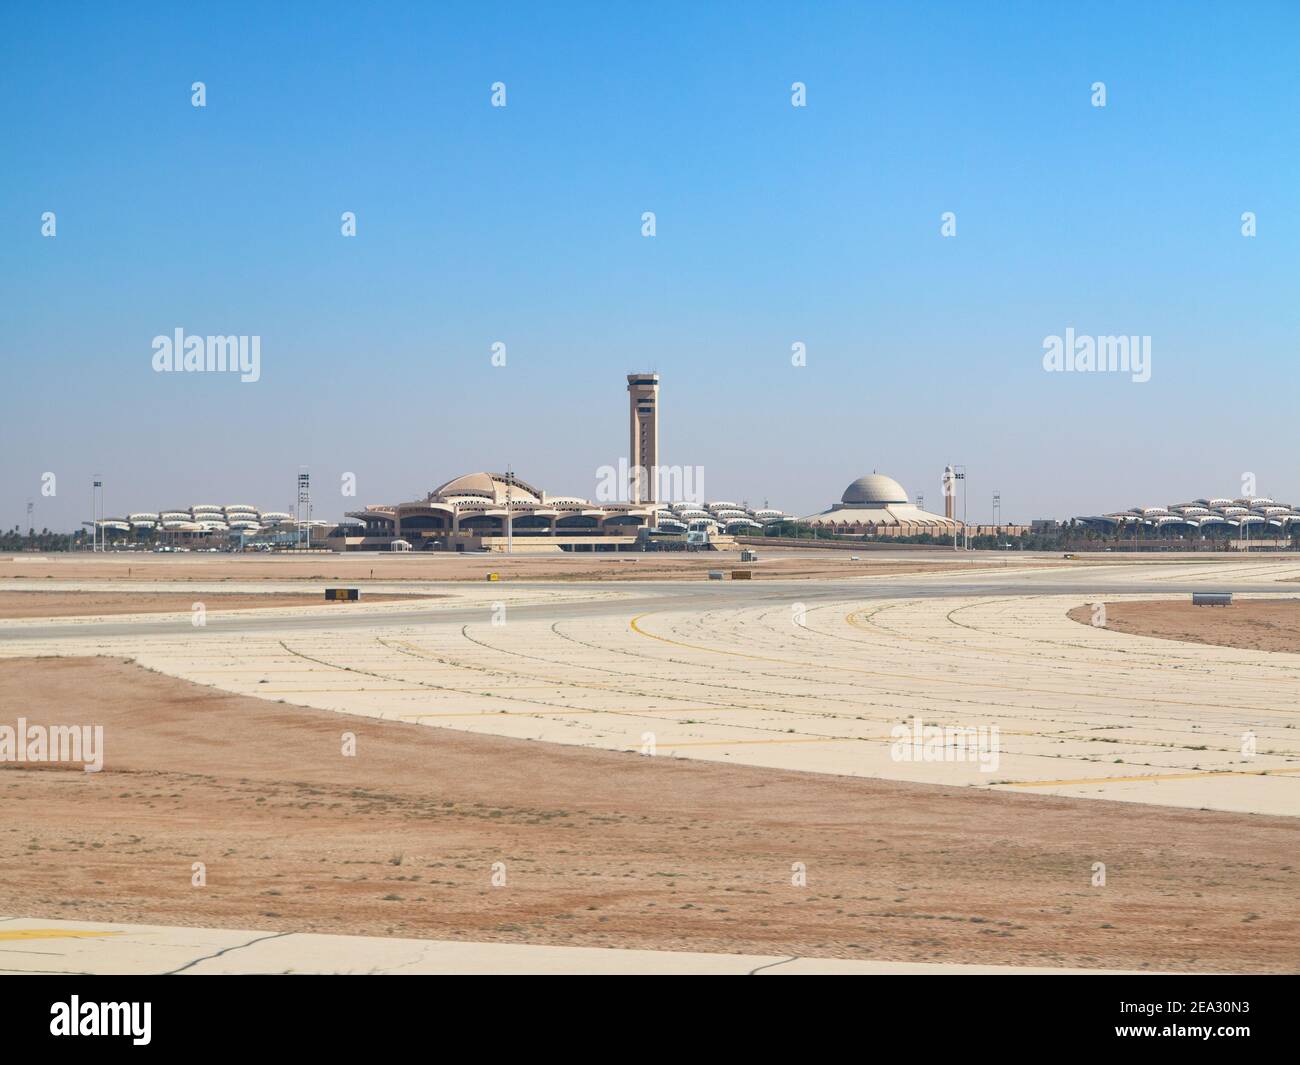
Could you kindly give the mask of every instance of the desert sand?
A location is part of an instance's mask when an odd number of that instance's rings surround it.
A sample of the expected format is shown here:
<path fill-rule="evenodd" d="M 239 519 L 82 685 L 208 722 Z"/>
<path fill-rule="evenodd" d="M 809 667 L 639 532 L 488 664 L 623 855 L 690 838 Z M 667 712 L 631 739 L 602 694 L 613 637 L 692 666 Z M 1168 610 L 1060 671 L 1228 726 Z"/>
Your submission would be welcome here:
<path fill-rule="evenodd" d="M 1105 603 L 1106 628 L 1127 633 L 1180 641 L 1256 650 L 1300 653 L 1300 599 L 1238 599 L 1226 607 L 1193 606 L 1190 600 L 1124 601 Z M 1091 606 L 1079 606 L 1069 612 L 1070 619 L 1091 625 Z"/>
<path fill-rule="evenodd" d="M 102 657 L 0 661 L 0 722 L 103 724 L 106 768 L 92 775 L 75 766 L 0 766 L 0 912 L 56 918 L 507 942 L 925 961 L 1203 971 L 1296 971 L 1299 967 L 1300 826 L 1294 819 L 1001 793 L 639 756 L 365 719 L 217 692 Z M 1094 862 L 1106 863 L 1107 887 L 1090 886 Z M 206 887 L 190 886 L 194 861 L 206 865 Z M 342 733 L 356 733 L 357 756 L 342 756 Z M 807 887 L 792 885 L 796 862 L 806 869 Z M 492 887 L 493 864 L 500 862 L 506 886 Z"/>
<path fill-rule="evenodd" d="M 45 618 L 83 616 L 103 617 L 117 615 L 191 611 L 196 602 L 202 602 L 205 610 L 214 611 L 292 606 L 316 606 L 328 605 L 320 593 L 213 593 L 173 594 L 144 591 L 12 591 L 0 590 L 0 618 Z M 429 596 L 365 594 L 361 600 L 368 603 L 398 600 L 407 601 Z M 346 609 L 347 602 L 338 602 L 340 609 Z"/>
<path fill-rule="evenodd" d="M 0 579 L 110 579 L 114 581 L 237 580 L 484 580 L 490 571 L 511 580 L 628 581 L 656 579 L 706 580 L 709 570 L 753 569 L 754 577 L 807 578 L 963 571 L 1030 564 L 1057 566 L 1083 565 L 1021 554 L 958 560 L 940 549 L 918 553 L 916 558 L 885 556 L 863 549 L 855 560 L 850 549 L 760 549 L 758 563 L 741 563 L 739 550 L 706 552 L 503 554 L 444 554 L 424 552 L 400 555 L 315 553 L 302 555 L 124 554 L 0 555 Z"/>

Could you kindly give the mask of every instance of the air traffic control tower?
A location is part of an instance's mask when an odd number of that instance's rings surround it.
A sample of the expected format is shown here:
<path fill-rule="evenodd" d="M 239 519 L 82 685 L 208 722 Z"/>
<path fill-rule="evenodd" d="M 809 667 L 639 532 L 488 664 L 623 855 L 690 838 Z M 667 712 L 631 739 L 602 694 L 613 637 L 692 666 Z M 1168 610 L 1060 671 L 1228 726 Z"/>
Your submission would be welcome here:
<path fill-rule="evenodd" d="M 630 405 L 629 497 L 633 504 L 658 502 L 657 479 L 654 472 L 658 464 L 658 413 L 659 377 L 657 373 L 638 373 L 627 376 Z"/>

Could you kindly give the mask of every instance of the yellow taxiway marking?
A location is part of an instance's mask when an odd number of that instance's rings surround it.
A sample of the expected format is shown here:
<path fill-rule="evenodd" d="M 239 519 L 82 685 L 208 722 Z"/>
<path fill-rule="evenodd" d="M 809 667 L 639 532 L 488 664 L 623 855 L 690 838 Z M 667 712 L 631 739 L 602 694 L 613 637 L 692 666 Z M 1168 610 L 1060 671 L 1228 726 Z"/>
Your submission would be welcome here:
<path fill-rule="evenodd" d="M 1095 650 L 1122 656 L 1106 660 L 1076 658 L 1070 661 L 1070 665 L 1092 665 L 1110 669 L 1120 665 L 1161 668 L 1170 660 L 1171 652 L 1167 649 L 1145 651 L 1129 646 L 1108 648 L 1064 640 L 1046 640 L 1015 633 L 1014 638 L 1053 648 L 1061 647 L 1079 650 Z M 981 635 L 1006 638 L 1006 634 L 956 620 L 954 615 L 983 606 L 1013 603 L 1024 597 L 1018 596 L 1005 599 L 990 599 L 955 607 L 945 617 L 951 624 Z M 864 618 L 865 611 L 858 611 L 846 618 L 851 626 L 861 628 L 860 621 L 882 632 L 904 640 L 931 645 L 944 644 L 943 640 L 932 638 L 917 638 L 878 625 L 872 619 L 886 609 L 892 609 L 892 605 L 887 604 Z M 1050 652 L 1038 651 L 1014 651 L 1004 647 L 985 647 L 974 644 L 958 644 L 956 648 L 1010 655 L 1040 661 Z M 1197 649 L 1204 649 L 1205 645 L 1186 642 L 1181 660 L 1195 659 Z M 1126 602 L 1141 601 L 1141 593 L 1133 593 L 1123 599 L 1110 601 Z M 1178 602 L 1175 597 L 1167 595 L 1159 602 Z M 1257 664 L 1231 661 L 1228 663 L 1252 666 Z M 1091 605 L 1101 599 L 1095 598 L 1081 605 Z M 1137 661 L 1138 657 L 1153 660 L 1148 662 Z M 1104 628 L 1109 632 L 1118 632 L 1122 630 Z M 1049 598 L 1035 594 L 1034 599 Z M 1283 593 L 1255 593 L 1259 595 Z"/>
<path fill-rule="evenodd" d="M 438 688 L 427 686 L 420 687 L 391 687 L 387 688 L 369 687 L 331 687 L 284 689 L 251 688 L 247 693 L 264 695 L 273 694 L 334 693 L 340 692 L 353 693 L 436 692 Z M 530 690 L 553 691 L 562 690 L 570 685 L 562 681 L 558 680 L 552 683 L 534 684 L 518 684 L 498 685 L 498 689 L 514 692 Z M 445 691 L 452 695 L 462 694 L 459 689 L 447 688 Z"/>
<path fill-rule="evenodd" d="M 638 623 L 651 614 L 647 613 L 633 617 L 629 622 L 629 627 L 636 633 L 659 641 L 693 650 L 726 655 L 806 669 L 826 669 L 884 678 L 953 684 L 965 687 L 994 689 L 1026 693 L 1088 696 L 1088 693 L 1062 692 L 1051 689 L 1024 688 L 984 681 L 974 682 L 967 678 L 948 678 L 936 676 L 931 677 L 864 669 L 822 662 L 798 662 L 774 657 L 754 655 L 676 640 L 644 630 Z M 844 619 L 852 624 L 852 612 Z"/>
<path fill-rule="evenodd" d="M 864 669 L 823 662 L 798 662 L 785 659 L 754 655 L 676 640 L 646 631 L 638 623 L 650 613 L 634 616 L 629 622 L 630 629 L 640 635 L 673 645 L 701 652 L 726 655 L 806 669 L 827 669 L 870 676 L 916 681 L 928 684 L 949 684 L 976 690 L 1006 691 L 1015 693 L 1072 697 L 1078 699 L 1091 699 L 1113 702 L 1117 696 L 1113 694 L 1011 685 L 982 680 L 974 681 L 968 677 L 952 678 L 935 675 L 927 676 Z M 1224 705 L 1154 697 L 1144 697 L 1144 702 L 1224 710 Z M 1285 712 L 1260 708 L 1234 706 L 1230 709 L 1276 713 Z M 853 626 L 852 619 L 859 610 L 845 616 L 845 621 Z"/>
<path fill-rule="evenodd" d="M 958 680 L 939 676 L 923 677 L 909 674 L 869 670 L 826 663 L 802 663 L 774 657 L 755 655 L 697 644 L 665 637 L 643 629 L 639 623 L 653 612 L 647 612 L 629 619 L 629 628 L 637 634 L 669 644 L 693 650 L 800 668 L 822 668 L 888 678 L 947 684 L 968 684 L 968 680 Z M 983 681 L 969 685 L 974 688 L 1017 693 L 1065 696 L 1112 701 L 1116 696 L 1108 694 L 1021 686 Z M 1176 776 L 1150 776 L 1129 778 L 1099 778 L 1074 781 L 1042 782 L 1017 782 L 1007 786 L 1032 787 L 1092 783 L 1107 779 L 1119 782 L 1136 780 L 1180 779 Z M 1147 700 L 1155 703 L 1204 708 L 1223 709 L 1222 705 L 1155 697 Z M 1006 734 L 1046 738 L 1057 733 L 1006 730 Z M 859 610 L 846 614 L 844 620 L 853 627 L 860 627 L 855 619 L 865 611 Z M 1281 772 L 1300 772 L 1300 770 L 1243 771 L 1240 775 L 1264 775 Z M 1255 708 L 1264 713 L 1290 713 L 1283 711 Z M 1188 778 L 1219 773 L 1191 773 Z"/>
<path fill-rule="evenodd" d="M 1070 695 L 1080 698 L 1097 699 L 1110 702 L 1117 698 L 1116 694 L 1103 692 L 1096 693 L 1084 691 L 1061 691 L 1057 689 L 1031 687 L 995 683 L 990 681 L 970 681 L 970 687 L 1009 691 L 1019 693 L 1057 695 Z M 1218 710 L 1224 710 L 1222 702 L 1205 702 L 1148 696 L 1143 701 L 1169 705 Z M 858 610 L 846 615 L 844 620 L 851 626 L 861 629 L 862 625 L 858 621 L 864 611 Z M 1112 663 L 1089 662 L 1085 660 L 1072 660 L 1066 665 L 1087 664 L 1113 666 Z M 1287 713 L 1291 712 L 1260 707 L 1250 708 L 1254 712 L 1273 713 Z M 1001 655 L 1001 650 L 993 648 L 980 648 L 973 645 L 957 645 L 967 646 Z M 957 607 L 947 615 L 949 621 L 966 628 L 971 628 L 959 622 L 952 621 L 951 614 L 965 607 Z M 949 683 L 964 683 L 966 681 L 935 677 L 934 680 Z M 880 627 L 866 619 L 860 619 L 874 628 L 887 633 L 891 631 Z M 923 641 L 904 635 L 905 639 L 933 644 L 943 641 Z M 1010 602 L 1015 600 L 1002 600 L 998 602 Z"/>
<path fill-rule="evenodd" d="M 855 737 L 792 737 L 788 738 L 737 739 L 706 741 L 684 741 L 658 744 L 659 747 L 670 750 L 682 747 L 722 746 L 761 744 L 827 743 L 846 742 L 855 742 L 859 739 Z"/>
<path fill-rule="evenodd" d="M 253 689 L 247 694 L 258 694 L 262 695 L 277 694 L 317 694 L 338 693 L 361 694 L 375 694 L 401 692 L 428 692 L 435 689 L 427 687 L 405 687 L 375 688 L 371 687 L 323 688 L 299 689 Z"/>
<path fill-rule="evenodd" d="M 490 717 L 511 716 L 561 715 L 599 715 L 604 714 L 642 716 L 649 713 L 710 713 L 748 709 L 743 707 L 680 708 L 663 708 L 649 707 L 637 709 L 607 709 L 557 708 L 522 710 L 496 710 L 486 711 L 407 713 L 396 715 L 401 720 L 432 718 L 479 716 Z"/>
<path fill-rule="evenodd" d="M 1103 784 L 1126 782 L 1156 782 L 1164 780 L 1185 780 L 1221 776 L 1264 776 L 1300 773 L 1300 768 L 1276 768 L 1257 770 L 1214 770 L 1164 774 L 1155 774 L 1120 777 L 1102 777 L 1041 781 L 1006 782 L 1003 786 L 1014 787 L 1040 787 Z"/>
<path fill-rule="evenodd" d="M 603 692 L 613 692 L 620 695 L 645 696 L 642 692 L 627 689 L 622 681 L 615 683 L 604 683 L 593 681 L 583 681 L 572 678 L 557 679 L 534 673 L 524 673 L 510 669 L 510 675 L 516 678 L 542 682 L 531 685 L 509 683 L 509 690 L 514 691 L 538 688 L 549 690 L 567 687 L 583 688 Z M 471 670 L 481 673 L 501 675 L 507 668 L 478 665 L 453 659 L 445 659 L 446 664 L 458 669 Z M 377 638 L 385 646 L 407 647 L 409 654 L 426 659 L 434 657 L 411 642 L 402 641 L 388 642 Z M 514 653 L 468 638 L 473 642 L 489 650 L 499 653 Z M 772 707 L 736 704 L 748 709 L 764 712 L 772 712 Z M 687 697 L 665 694 L 659 697 L 675 700 L 687 701 Z M 580 668 L 610 672 L 602 666 L 583 666 Z M 564 663 L 548 663 L 563 667 Z M 724 704 L 718 704 L 721 709 Z"/>
<path fill-rule="evenodd" d="M 65 938 L 87 938 L 119 935 L 124 934 L 118 931 L 102 930 L 68 930 L 36 928 L 32 929 L 0 930 L 0 941 L 14 941 L 38 939 Z"/>

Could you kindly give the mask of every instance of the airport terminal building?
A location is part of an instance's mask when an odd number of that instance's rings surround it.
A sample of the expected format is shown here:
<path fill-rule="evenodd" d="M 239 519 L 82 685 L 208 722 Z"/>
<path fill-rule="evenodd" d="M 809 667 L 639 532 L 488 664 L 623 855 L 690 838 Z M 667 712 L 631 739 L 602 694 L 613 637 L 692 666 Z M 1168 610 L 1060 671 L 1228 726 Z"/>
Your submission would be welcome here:
<path fill-rule="evenodd" d="M 92 527 L 106 543 L 130 543 L 151 542 L 164 544 L 202 546 L 282 539 L 292 540 L 297 534 L 300 526 L 294 515 L 284 511 L 265 510 L 250 504 L 197 504 L 154 511 L 141 511 L 81 523 L 88 528 Z M 315 537 L 323 532 L 328 523 L 321 521 L 309 522 Z"/>
<path fill-rule="evenodd" d="M 1141 506 L 1106 514 L 1078 517 L 1077 522 L 1104 536 L 1125 537 L 1191 538 L 1213 537 L 1218 538 L 1287 539 L 1300 529 L 1300 508 L 1262 496 L 1232 498 L 1208 497 L 1166 506 Z"/>
<path fill-rule="evenodd" d="M 642 529 L 653 529 L 660 536 L 706 534 L 708 540 L 761 531 L 764 524 L 786 517 L 781 511 L 726 502 L 703 503 L 597 502 L 574 496 L 551 495 L 513 474 L 480 471 L 456 477 L 432 490 L 425 498 L 405 503 L 368 505 L 362 510 L 347 512 L 348 522 L 335 527 L 326 543 L 337 550 L 373 550 L 396 549 L 461 551 L 503 548 L 509 535 L 515 550 L 616 550 L 636 543 Z"/>

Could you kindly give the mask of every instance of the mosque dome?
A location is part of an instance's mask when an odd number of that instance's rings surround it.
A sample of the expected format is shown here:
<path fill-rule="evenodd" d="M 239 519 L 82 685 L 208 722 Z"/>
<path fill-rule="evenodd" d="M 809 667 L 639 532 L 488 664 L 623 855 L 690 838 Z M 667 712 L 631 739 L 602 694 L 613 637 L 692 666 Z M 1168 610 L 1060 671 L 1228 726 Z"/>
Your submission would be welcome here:
<path fill-rule="evenodd" d="M 895 504 L 905 504 L 909 502 L 906 490 L 893 478 L 875 473 L 857 478 L 847 487 L 842 496 L 842 504 L 863 507 L 880 507 Z"/>

